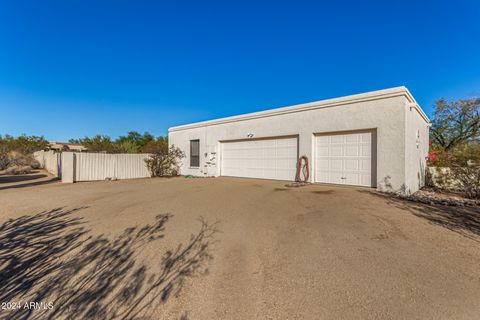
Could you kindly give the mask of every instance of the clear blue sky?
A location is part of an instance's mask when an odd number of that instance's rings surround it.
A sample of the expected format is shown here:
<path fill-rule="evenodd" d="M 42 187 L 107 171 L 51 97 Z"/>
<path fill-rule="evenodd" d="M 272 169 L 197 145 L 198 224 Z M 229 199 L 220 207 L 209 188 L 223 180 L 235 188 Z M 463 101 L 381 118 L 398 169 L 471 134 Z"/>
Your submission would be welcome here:
<path fill-rule="evenodd" d="M 407 86 L 427 113 L 431 114 L 432 103 L 439 97 L 456 98 L 480 96 L 480 1 L 439 1 L 311 1 L 217 1 L 28 1 L 0 0 L 0 133 L 42 135 L 51 140 L 61 140 L 99 133 L 115 137 L 131 130 L 148 131 L 156 135 L 166 134 L 168 127 L 198 121 L 403 85 Z"/>

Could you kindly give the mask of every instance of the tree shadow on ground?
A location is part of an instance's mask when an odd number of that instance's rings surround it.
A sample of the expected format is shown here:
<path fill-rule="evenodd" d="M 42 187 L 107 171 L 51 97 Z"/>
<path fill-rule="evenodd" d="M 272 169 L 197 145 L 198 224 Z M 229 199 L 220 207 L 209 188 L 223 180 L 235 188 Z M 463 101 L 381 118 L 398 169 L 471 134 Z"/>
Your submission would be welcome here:
<path fill-rule="evenodd" d="M 441 226 L 475 240 L 480 241 L 478 237 L 480 234 L 480 208 L 476 207 L 460 206 L 448 206 L 433 204 L 427 204 L 400 199 L 388 194 L 379 193 L 374 191 L 367 191 L 359 190 L 359 192 L 366 192 L 386 200 L 388 204 L 393 205 L 398 208 L 405 210 L 407 210 L 416 216 L 426 219 L 431 223 Z"/>
<path fill-rule="evenodd" d="M 34 174 L 29 174 L 9 175 L 0 175 L 0 184 L 5 183 L 10 183 L 27 181 L 34 180 L 47 177 L 47 175 L 45 174 L 38 174 L 38 171 L 35 171 Z"/>
<path fill-rule="evenodd" d="M 165 235 L 165 228 L 172 215 L 168 214 L 157 215 L 155 222 L 144 226 L 127 228 L 120 234 L 111 239 L 101 235 L 93 237 L 85 227 L 83 218 L 72 214 L 82 208 L 70 210 L 59 208 L 29 216 L 25 216 L 5 222 L 0 228 L 0 302 L 22 302 L 20 309 L 0 310 L 0 317 L 4 319 L 149 319 L 160 303 L 164 303 L 173 295 L 178 295 L 184 284 L 186 279 L 207 272 L 207 262 L 212 259 L 211 248 L 217 228 L 216 223 L 211 224 L 200 218 L 200 230 L 191 236 L 188 242 L 158 253 L 158 268 L 135 261 L 137 254 L 148 244 L 158 245 Z M 24 302 L 43 302 L 39 310 L 34 308 L 24 308 Z M 50 302 L 54 303 L 52 308 L 45 307 Z"/>

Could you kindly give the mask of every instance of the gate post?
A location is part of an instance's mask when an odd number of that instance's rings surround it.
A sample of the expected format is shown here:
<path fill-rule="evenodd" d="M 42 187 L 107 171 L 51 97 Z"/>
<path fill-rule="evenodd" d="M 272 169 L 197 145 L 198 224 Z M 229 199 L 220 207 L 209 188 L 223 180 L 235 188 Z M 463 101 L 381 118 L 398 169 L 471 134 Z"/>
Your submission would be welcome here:
<path fill-rule="evenodd" d="M 71 183 L 75 182 L 75 153 L 73 152 L 62 152 L 61 155 L 61 174 L 62 182 L 65 183 Z"/>

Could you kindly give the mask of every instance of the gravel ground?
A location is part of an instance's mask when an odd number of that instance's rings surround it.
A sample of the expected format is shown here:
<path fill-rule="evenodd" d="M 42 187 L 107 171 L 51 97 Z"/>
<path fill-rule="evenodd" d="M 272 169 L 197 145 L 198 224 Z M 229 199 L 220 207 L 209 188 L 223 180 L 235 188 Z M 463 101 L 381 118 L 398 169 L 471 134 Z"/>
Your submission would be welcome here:
<path fill-rule="evenodd" d="M 480 208 L 480 200 L 474 199 L 470 199 L 463 196 L 458 192 L 454 192 L 441 190 L 436 190 L 428 188 L 425 188 L 412 194 L 407 195 L 399 193 L 390 193 L 378 192 L 378 194 L 383 195 L 387 197 L 393 197 L 399 199 L 420 203 L 433 205 L 448 206 L 467 206 Z"/>
<path fill-rule="evenodd" d="M 173 178 L 62 184 L 42 176 L 38 181 L 0 183 L 0 302 L 51 302 L 53 307 L 0 310 L 0 318 L 10 319 L 22 316 L 34 318 L 165 319 L 476 319 L 480 313 L 480 214 L 475 207 L 455 207 L 420 204 L 392 198 L 363 189 L 316 185 L 288 189 L 284 182 L 233 178 L 197 179 Z"/>

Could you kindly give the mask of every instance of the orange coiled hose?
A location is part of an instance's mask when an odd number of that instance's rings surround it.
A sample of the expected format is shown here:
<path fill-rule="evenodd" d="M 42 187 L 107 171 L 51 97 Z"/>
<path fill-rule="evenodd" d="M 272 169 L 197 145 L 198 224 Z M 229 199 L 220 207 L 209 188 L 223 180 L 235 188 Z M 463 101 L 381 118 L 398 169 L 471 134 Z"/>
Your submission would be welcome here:
<path fill-rule="evenodd" d="M 308 158 L 305 154 L 298 159 L 297 166 L 295 181 L 298 182 L 304 182 L 304 183 L 308 182 L 309 176 L 309 165 Z M 302 173 L 303 175 L 303 181 L 302 178 Z"/>

